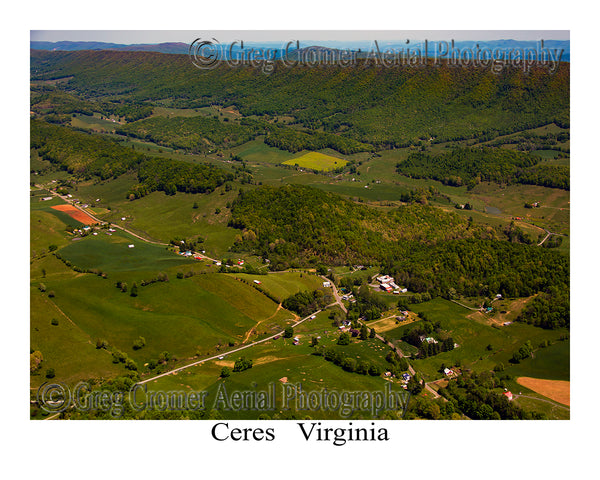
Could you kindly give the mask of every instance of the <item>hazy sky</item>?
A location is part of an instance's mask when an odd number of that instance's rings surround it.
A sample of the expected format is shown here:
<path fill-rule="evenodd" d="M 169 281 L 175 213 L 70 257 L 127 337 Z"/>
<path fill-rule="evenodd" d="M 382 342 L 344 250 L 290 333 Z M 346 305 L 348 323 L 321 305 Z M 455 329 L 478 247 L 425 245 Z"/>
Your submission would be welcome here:
<path fill-rule="evenodd" d="M 436 30 L 376 31 L 369 30 L 359 31 L 346 31 L 342 30 L 322 31 L 309 30 L 299 31 L 266 31 L 186 30 L 175 31 L 169 30 L 156 30 L 152 31 L 142 30 L 31 30 L 30 35 L 31 40 L 40 41 L 96 41 L 125 44 L 174 42 L 189 43 L 197 38 L 215 38 L 222 43 L 234 40 L 257 41 L 287 41 L 291 40 L 310 41 L 367 41 L 376 40 L 380 41 L 423 40 L 495 40 L 504 39 L 527 40 L 570 40 L 569 30 Z"/>

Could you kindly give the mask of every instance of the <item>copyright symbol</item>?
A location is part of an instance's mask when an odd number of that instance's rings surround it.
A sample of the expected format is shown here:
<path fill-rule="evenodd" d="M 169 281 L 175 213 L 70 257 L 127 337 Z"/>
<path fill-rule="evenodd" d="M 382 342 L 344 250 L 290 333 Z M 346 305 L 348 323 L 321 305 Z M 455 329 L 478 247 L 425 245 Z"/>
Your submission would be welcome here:
<path fill-rule="evenodd" d="M 71 402 L 71 392 L 64 384 L 58 383 L 44 383 L 39 388 L 37 394 L 37 401 L 39 406 L 44 410 L 50 413 L 64 412 L 68 408 Z"/>
<path fill-rule="evenodd" d="M 216 67 L 221 58 L 221 45 L 217 40 L 213 38 L 210 40 L 202 40 L 201 38 L 197 38 L 190 44 L 189 51 L 189 55 L 194 66 L 201 69 L 212 69 Z"/>

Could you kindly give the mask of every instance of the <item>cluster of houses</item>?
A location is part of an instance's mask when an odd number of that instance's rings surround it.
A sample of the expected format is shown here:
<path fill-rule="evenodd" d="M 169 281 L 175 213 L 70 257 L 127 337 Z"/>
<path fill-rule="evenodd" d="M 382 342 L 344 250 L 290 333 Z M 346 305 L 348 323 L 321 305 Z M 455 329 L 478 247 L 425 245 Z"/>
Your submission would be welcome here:
<path fill-rule="evenodd" d="M 432 337 L 428 337 L 424 335 L 420 335 L 419 338 L 420 342 L 426 342 L 430 344 L 436 344 L 439 342 L 436 340 Z"/>
<path fill-rule="evenodd" d="M 399 294 L 408 292 L 406 288 L 401 288 L 395 283 L 394 278 L 388 275 L 383 275 L 375 278 L 380 283 L 379 288 L 389 293 Z"/>
<path fill-rule="evenodd" d="M 75 234 L 79 234 L 83 236 L 88 235 L 86 234 L 92 233 L 92 235 L 97 235 L 97 232 L 93 232 L 91 227 L 89 226 L 85 226 L 79 229 L 74 229 L 73 232 Z"/>
<path fill-rule="evenodd" d="M 411 377 L 408 373 L 403 373 L 400 378 L 401 386 L 402 388 L 407 389 L 407 385 Z M 385 377 L 391 380 L 394 376 L 390 371 L 388 371 L 384 373 L 384 377 Z"/>
<path fill-rule="evenodd" d="M 351 322 L 348 320 L 343 320 L 341 325 L 337 328 L 341 331 L 339 332 L 346 332 L 350 330 L 351 328 Z"/>
<path fill-rule="evenodd" d="M 356 301 L 356 299 L 355 299 L 353 294 L 351 293 L 347 294 L 342 295 L 342 300 L 345 300 L 350 302 L 351 303 L 357 302 Z"/>

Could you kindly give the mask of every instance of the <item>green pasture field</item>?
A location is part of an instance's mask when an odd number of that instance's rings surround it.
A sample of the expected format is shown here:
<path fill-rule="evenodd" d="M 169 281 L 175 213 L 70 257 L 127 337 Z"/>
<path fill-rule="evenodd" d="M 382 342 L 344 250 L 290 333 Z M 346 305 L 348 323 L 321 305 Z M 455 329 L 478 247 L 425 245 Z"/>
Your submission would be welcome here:
<path fill-rule="evenodd" d="M 376 184 L 372 183 L 345 181 L 332 181 L 331 178 L 328 182 L 310 183 L 308 185 L 324 190 L 352 198 L 361 199 L 369 201 L 399 201 L 401 194 L 409 191 L 410 189 L 387 183 Z"/>
<path fill-rule="evenodd" d="M 47 250 L 50 245 L 54 245 L 61 247 L 69 243 L 71 236 L 65 230 L 66 224 L 57 216 L 44 210 L 33 210 L 30 214 L 30 247 L 31 253 Z"/>
<path fill-rule="evenodd" d="M 163 246 L 146 243 L 118 229 L 109 236 L 107 230 L 99 230 L 97 236 L 89 235 L 61 249 L 60 253 L 63 258 L 84 269 L 98 269 L 111 275 L 118 272 L 159 272 L 175 266 L 190 264 L 196 261 L 177 255 Z M 135 248 L 129 248 L 128 244 L 133 244 Z"/>
<path fill-rule="evenodd" d="M 236 391 L 267 390 L 271 384 L 275 386 L 277 409 L 264 412 L 251 410 L 243 411 L 222 411 L 223 418 L 234 418 L 255 419 L 263 412 L 274 418 L 286 418 L 293 413 L 300 419 L 308 415 L 312 418 L 372 418 L 371 413 L 365 412 L 339 416 L 339 411 L 295 411 L 295 403 L 289 403 L 290 411 L 285 410 L 283 401 L 284 385 L 293 385 L 305 392 L 326 390 L 339 392 L 346 391 L 352 392 L 377 391 L 385 392 L 386 385 L 390 384 L 395 391 L 402 391 L 397 383 L 391 384 L 382 378 L 346 372 L 339 367 L 318 356 L 311 355 L 313 349 L 305 342 L 295 346 L 282 338 L 251 347 L 242 352 L 232 354 L 223 360 L 216 360 L 179 372 L 176 376 L 172 375 L 161 378 L 148 384 L 148 390 L 208 391 L 207 405 L 210 409 L 214 404 L 218 387 L 223 382 L 228 395 Z M 254 361 L 254 367 L 243 372 L 233 373 L 226 380 L 218 379 L 223 366 L 230 365 L 242 355 Z M 368 349 L 359 348 L 374 340 L 338 348 L 347 349 L 349 353 L 366 357 Z"/>
<path fill-rule="evenodd" d="M 45 283 L 51 281 L 59 281 L 75 277 L 78 274 L 68 267 L 53 254 L 44 253 L 40 250 L 40 255 L 36 257 L 32 258 L 30 265 L 30 280 L 31 286 L 38 287 L 40 283 Z"/>
<path fill-rule="evenodd" d="M 184 109 L 163 107 L 159 106 L 155 106 L 153 110 L 153 116 L 178 117 L 185 117 L 206 116 L 210 115 L 203 109 Z"/>
<path fill-rule="evenodd" d="M 177 279 L 173 272 L 167 272 L 170 278 L 169 282 L 158 282 L 142 287 L 141 280 L 152 278 L 136 272 L 123 272 L 106 279 L 90 274 L 79 274 L 68 278 L 49 276 L 44 280 L 48 291 L 55 291 L 55 297 L 51 300 L 94 342 L 99 338 L 105 339 L 113 346 L 126 353 L 138 363 L 138 367 L 143 370 L 143 364 L 151 359 L 156 359 L 161 352 L 167 351 L 181 361 L 187 361 L 197 355 L 215 354 L 218 345 L 226 346 L 229 341 L 239 345 L 245 338 L 247 332 L 261 322 L 261 332 L 281 331 L 292 316 L 289 312 L 277 309 L 278 305 L 251 287 L 228 276 L 219 274 L 198 275 L 185 279 Z M 146 345 L 138 351 L 133 349 L 133 343 L 140 335 L 146 339 Z M 115 280 L 126 281 L 130 288 L 125 294 L 115 287 Z M 138 295 L 132 298 L 129 293 L 134 280 L 138 285 Z"/>
<path fill-rule="evenodd" d="M 104 350 L 95 349 L 95 339 L 75 324 L 58 309 L 52 299 L 43 294 L 36 288 L 31 288 L 30 348 L 41 352 L 44 360 L 40 369 L 36 374 L 31 376 L 30 385 L 35 388 L 48 380 L 44 374 L 50 367 L 55 370 L 56 378 L 63 382 L 71 384 L 81 379 L 114 377 L 125 372 L 123 365 L 116 365 L 111 362 L 111 355 Z M 51 325 L 52 318 L 58 320 L 58 325 Z"/>
<path fill-rule="evenodd" d="M 424 374 L 428 382 L 442 377 L 438 370 L 442 362 L 449 366 L 455 366 L 458 360 L 463 367 L 470 368 L 475 371 L 490 370 L 496 365 L 503 362 L 508 373 L 512 370 L 509 361 L 514 352 L 529 339 L 536 348 L 543 340 L 556 341 L 567 330 L 546 330 L 525 324 L 519 323 L 514 323 L 508 326 L 494 327 L 477 319 L 469 318 L 473 312 L 451 302 L 440 298 L 431 301 L 411 306 L 411 310 L 426 314 L 427 318 L 433 321 L 440 321 L 442 329 L 448 331 L 459 347 L 449 352 L 444 352 L 429 358 L 420 360 L 412 360 L 413 367 Z M 416 324 L 412 323 L 387 332 L 387 336 L 397 340 L 404 330 L 413 328 Z M 487 345 L 492 345 L 492 351 L 487 350 Z M 400 349 L 404 348 L 406 344 L 400 343 Z"/>
<path fill-rule="evenodd" d="M 496 137 L 494 139 L 483 142 L 477 142 L 480 144 L 486 144 L 500 140 L 508 140 L 522 133 L 531 133 L 539 135 L 545 135 L 551 133 L 559 133 L 567 131 L 570 131 L 570 129 L 564 129 L 558 126 L 554 122 L 549 124 L 545 125 L 531 129 L 527 129 Z"/>
<path fill-rule="evenodd" d="M 30 210 L 41 210 L 52 211 L 51 207 L 57 205 L 62 205 L 66 203 L 58 197 L 54 197 L 50 200 L 43 201 L 42 198 L 51 196 L 53 195 L 48 193 L 47 195 L 41 195 L 35 194 L 30 197 Z"/>
<path fill-rule="evenodd" d="M 124 174 L 115 179 L 91 182 L 92 181 L 82 182 L 78 183 L 75 191 L 71 192 L 75 197 L 88 204 L 93 204 L 104 207 L 110 206 L 111 208 L 115 205 L 127 202 L 126 195 L 130 188 L 137 183 L 137 177 L 133 174 Z M 96 199 L 100 199 L 100 202 L 96 202 Z"/>
<path fill-rule="evenodd" d="M 262 137 L 257 137 L 259 138 L 230 149 L 231 153 L 238 156 L 247 162 L 277 164 L 284 163 L 289 160 L 299 157 L 306 153 L 306 150 L 295 154 L 264 144 Z"/>
<path fill-rule="evenodd" d="M 111 211 L 101 216 L 102 220 L 123 226 L 146 238 L 166 243 L 175 237 L 190 238 L 202 237 L 205 241 L 203 247 L 209 256 L 219 258 L 227 253 L 228 248 L 240 232 L 226 225 L 230 217 L 230 212 L 226 207 L 227 202 L 233 202 L 239 191 L 235 188 L 228 192 L 222 187 L 209 194 L 191 194 L 179 193 L 170 197 L 161 192 L 154 192 L 142 198 L 132 201 L 126 200 L 124 193 L 128 187 L 125 179 L 119 188 L 123 194 L 122 201 L 110 196 L 110 182 L 97 186 L 81 187 L 78 192 L 90 199 L 100 198 L 98 205 L 103 206 L 110 201 Z M 217 207 L 221 210 L 220 214 L 215 214 Z M 194 203 L 198 203 L 198 209 L 193 208 Z M 125 221 L 120 220 L 125 217 Z"/>
<path fill-rule="evenodd" d="M 332 182 L 331 177 L 311 171 L 307 171 L 301 172 L 293 168 L 287 168 L 272 164 L 251 164 L 248 166 L 252 169 L 253 176 L 256 181 L 277 186 L 283 185 L 289 183 L 294 183 L 306 185 L 317 186 L 323 183 L 328 183 Z"/>
<path fill-rule="evenodd" d="M 544 164 L 555 165 L 560 165 L 569 166 L 571 162 L 569 157 L 558 158 L 558 152 L 554 150 L 539 150 L 535 152 L 535 153 L 544 159 Z"/>
<path fill-rule="evenodd" d="M 341 277 L 345 277 L 347 276 L 353 278 L 358 277 L 362 278 L 366 280 L 374 275 L 379 271 L 379 267 L 370 267 L 365 270 L 354 270 L 354 268 L 346 266 L 341 266 L 337 267 L 333 267 L 333 273 Z"/>
<path fill-rule="evenodd" d="M 77 114 L 71 119 L 71 126 L 78 128 L 89 129 L 95 131 L 112 133 L 119 124 L 105 119 L 100 118 L 99 114 L 95 113 L 93 116 L 89 116 L 85 115 Z"/>
<path fill-rule="evenodd" d="M 151 155 L 171 154 L 175 152 L 173 148 L 161 145 L 148 141 L 141 140 L 136 138 L 127 137 L 120 135 L 114 135 L 114 137 L 119 139 L 122 146 L 129 147 L 129 148 L 133 147 L 134 150 L 138 152 L 146 152 Z"/>
<path fill-rule="evenodd" d="M 529 397 L 536 397 L 534 398 L 517 397 L 512 401 L 517 405 L 529 411 L 534 411 L 546 414 L 548 419 L 559 420 L 566 420 L 570 419 L 570 408 L 568 407 L 552 401 L 534 392 L 526 392 L 526 388 L 518 384 L 516 391 L 521 391 Z M 512 389 L 513 393 L 516 389 Z"/>
<path fill-rule="evenodd" d="M 241 278 L 251 283 L 256 279 L 262 283 L 257 286 L 273 295 L 281 301 L 290 296 L 300 291 L 311 291 L 322 288 L 322 278 L 313 274 L 296 272 L 280 272 L 276 273 L 270 273 L 266 275 L 254 275 L 239 273 L 227 274 L 237 278 Z"/>
<path fill-rule="evenodd" d="M 284 161 L 283 164 L 290 165 L 297 165 L 302 168 L 306 168 L 321 171 L 327 171 L 342 167 L 348 164 L 346 160 L 328 155 L 318 152 L 309 152 L 300 157 Z"/>
<path fill-rule="evenodd" d="M 507 370 L 515 379 L 522 376 L 545 379 L 570 381 L 570 341 L 558 341 L 548 347 L 537 349 L 534 353 L 534 357 L 523 360 L 518 364 L 510 366 Z M 533 347 L 538 347 L 535 343 Z"/>
<path fill-rule="evenodd" d="M 44 160 L 39 156 L 35 150 L 30 150 L 30 171 L 35 173 L 30 173 L 30 181 L 36 184 L 42 184 L 50 181 L 54 179 L 64 179 L 71 176 L 65 170 L 60 170 L 49 161 L 48 160 Z"/>

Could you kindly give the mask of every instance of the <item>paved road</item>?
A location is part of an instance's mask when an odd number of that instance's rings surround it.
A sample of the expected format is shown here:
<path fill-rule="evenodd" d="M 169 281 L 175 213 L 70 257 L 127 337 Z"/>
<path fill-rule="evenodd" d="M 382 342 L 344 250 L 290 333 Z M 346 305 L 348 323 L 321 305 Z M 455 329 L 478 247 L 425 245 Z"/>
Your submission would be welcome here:
<path fill-rule="evenodd" d="M 167 243 L 158 242 L 147 239 L 115 223 L 99 219 L 95 215 L 84 209 L 75 204 L 71 199 L 66 196 L 61 195 L 56 192 L 52 190 L 49 190 L 52 195 L 58 197 L 75 208 L 89 216 L 94 220 L 100 224 L 105 223 L 109 223 L 113 226 L 120 229 L 133 236 L 145 242 L 153 244 L 167 246 Z M 36 187 L 41 188 L 47 188 L 46 186 L 36 185 Z"/>
<path fill-rule="evenodd" d="M 348 312 L 340 297 L 337 290 L 335 283 L 331 282 L 334 297 L 336 300 L 336 302 L 344 312 Z M 376 333 L 375 338 L 376 338 L 389 346 L 393 349 L 395 349 L 400 357 L 406 358 L 401 350 L 396 348 L 392 343 L 388 342 L 380 335 Z M 435 399 L 441 396 L 431 387 L 427 384 L 425 384 L 425 389 L 429 392 L 433 394 Z M 408 369 L 409 373 L 414 376 L 416 372 L 407 359 Z M 322 276 L 323 280 L 330 281 L 326 277 Z M 365 323 L 358 321 L 363 325 L 367 326 L 369 328 Z"/>
<path fill-rule="evenodd" d="M 110 223 L 110 225 L 123 231 L 147 243 L 164 246 L 168 246 L 169 244 L 161 242 L 154 241 L 143 237 L 126 228 L 115 223 L 99 219 L 95 215 L 73 203 L 73 202 L 70 198 L 61 195 L 54 191 L 49 190 L 51 194 L 60 198 L 67 203 L 89 216 L 94 220 L 99 223 Z M 213 262 L 218 261 L 202 253 L 194 252 L 193 255 L 202 256 L 204 261 L 204 259 Z M 37 184 L 36 187 L 41 188 L 48 188 Z"/>
<path fill-rule="evenodd" d="M 282 331 L 268 337 L 243 346 L 235 349 L 220 353 L 217 355 L 194 362 L 190 364 L 177 368 L 156 376 L 138 382 L 140 385 L 157 379 L 186 369 L 212 360 L 218 359 L 219 357 L 229 355 L 243 350 L 272 339 L 277 336 L 283 335 L 284 331 Z M 291 325 L 293 328 L 299 325 L 322 311 L 323 310 L 318 310 L 304 318 Z"/>

